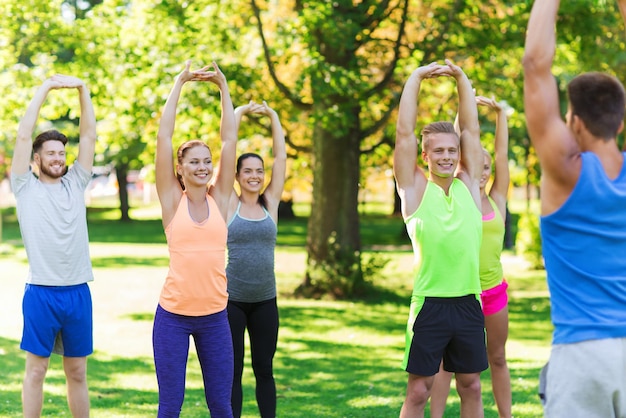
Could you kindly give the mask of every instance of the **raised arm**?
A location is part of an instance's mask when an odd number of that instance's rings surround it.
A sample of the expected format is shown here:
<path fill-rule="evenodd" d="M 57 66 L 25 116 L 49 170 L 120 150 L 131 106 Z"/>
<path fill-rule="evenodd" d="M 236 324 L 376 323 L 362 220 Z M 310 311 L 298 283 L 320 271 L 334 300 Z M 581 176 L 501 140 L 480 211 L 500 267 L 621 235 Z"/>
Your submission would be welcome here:
<path fill-rule="evenodd" d="M 480 141 L 480 128 L 478 120 L 478 114 L 475 96 L 471 83 L 461 68 L 451 63 L 451 61 L 446 60 L 449 75 L 455 78 L 457 86 L 459 104 L 458 117 L 458 127 L 460 134 L 461 152 L 460 159 L 461 171 L 458 177 L 467 184 L 473 196 L 478 208 L 480 208 L 480 191 L 479 186 L 483 163 L 483 153 Z"/>
<path fill-rule="evenodd" d="M 193 75 L 190 71 L 190 61 L 187 61 L 184 69 L 176 78 L 162 112 L 157 137 L 155 169 L 157 193 L 162 207 L 163 219 L 163 224 L 168 225 L 175 212 L 177 206 L 182 194 L 182 188 L 175 174 L 173 161 L 174 155 L 172 140 L 174 132 L 177 106 L 184 83 L 192 79 Z"/>
<path fill-rule="evenodd" d="M 93 159 L 93 152 L 95 145 L 95 118 L 88 89 L 80 79 L 74 77 L 62 75 L 54 75 L 43 82 L 36 92 L 19 124 L 18 128 L 14 153 L 12 160 L 11 172 L 17 175 L 26 173 L 29 169 L 32 151 L 33 134 L 41 108 L 49 92 L 54 89 L 75 88 L 79 89 L 81 108 L 79 162 L 87 171 L 91 171 Z M 81 160 L 82 154 L 91 155 L 89 163 L 87 156 L 83 157 L 86 161 Z"/>
<path fill-rule="evenodd" d="M 285 182 L 287 153 L 286 152 L 285 138 L 281 123 L 275 110 L 268 106 L 264 100 L 257 113 L 269 116 L 271 124 L 273 161 L 270 181 L 263 194 L 264 194 L 268 208 L 275 221 L 277 221 L 278 213 L 278 208 L 283 191 Z"/>
<path fill-rule="evenodd" d="M 32 137 L 41 108 L 49 92 L 56 83 L 51 79 L 47 79 L 43 83 L 37 90 L 27 109 L 25 114 L 21 120 L 18 128 L 11 168 L 11 174 L 20 175 L 26 173 L 29 169 L 31 157 L 33 141 Z"/>
<path fill-rule="evenodd" d="M 534 2 L 529 20 L 523 60 L 524 74 L 524 104 L 528 131 L 532 144 L 536 151 L 542 168 L 542 187 L 547 187 L 542 195 L 548 197 L 548 200 L 542 199 L 542 204 L 549 201 L 550 197 L 562 193 L 561 189 L 569 192 L 577 180 L 580 164 L 577 159 L 579 148 L 573 136 L 562 118 L 560 111 L 558 88 L 551 70 L 556 48 L 556 21 L 559 4 L 559 0 L 543 0 Z"/>
<path fill-rule="evenodd" d="M 79 96 L 81 112 L 79 127 L 79 150 L 77 159 L 82 168 L 91 173 L 93 166 L 96 140 L 97 138 L 96 129 L 96 119 L 93 105 L 88 87 L 81 81 L 76 79 Z"/>
<path fill-rule="evenodd" d="M 489 194 L 496 204 L 504 219 L 506 212 L 506 205 L 510 179 L 508 160 L 508 140 L 509 142 L 507 115 L 501 104 L 494 99 L 490 99 L 482 96 L 477 96 L 476 101 L 479 106 L 485 106 L 496 112 L 496 122 L 494 152 L 494 179 Z"/>
<path fill-rule="evenodd" d="M 415 133 L 418 108 L 418 97 L 422 80 L 438 76 L 442 66 L 436 63 L 432 63 L 414 70 L 405 83 L 400 101 L 396 126 L 396 137 L 393 158 L 393 170 L 399 195 L 401 199 L 401 209 L 403 217 L 406 218 L 417 210 L 425 190 L 427 179 L 423 170 L 417 164 L 417 157 L 419 149 L 419 141 Z"/>
<path fill-rule="evenodd" d="M 210 193 L 218 205 L 223 218 L 227 219 L 229 200 L 231 196 L 235 180 L 236 158 L 237 128 L 233 106 L 226 78 L 214 61 L 213 64 L 214 71 L 208 71 L 205 80 L 210 81 L 217 85 L 220 89 L 221 101 L 221 112 L 220 133 L 222 145 L 218 168 L 215 180 L 210 188 Z"/>

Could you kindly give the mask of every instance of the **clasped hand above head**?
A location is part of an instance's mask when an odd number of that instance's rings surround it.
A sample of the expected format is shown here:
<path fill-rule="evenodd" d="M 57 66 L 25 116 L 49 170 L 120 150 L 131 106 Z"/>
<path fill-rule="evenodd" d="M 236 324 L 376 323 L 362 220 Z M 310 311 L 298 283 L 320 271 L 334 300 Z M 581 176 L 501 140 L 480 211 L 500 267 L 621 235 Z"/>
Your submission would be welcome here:
<path fill-rule="evenodd" d="M 188 81 L 206 81 L 211 82 L 219 86 L 225 85 L 226 81 L 226 77 L 221 71 L 214 60 L 211 65 L 207 65 L 197 70 L 192 71 L 190 70 L 191 60 L 187 60 L 185 64 L 185 68 L 178 76 L 180 81 L 184 83 Z M 212 71 L 208 70 L 213 67 Z"/>
<path fill-rule="evenodd" d="M 82 80 L 76 77 L 65 75 L 60 74 L 56 74 L 47 79 L 46 82 L 50 89 L 75 88 L 79 88 L 84 86 L 86 84 Z"/>
<path fill-rule="evenodd" d="M 250 100 L 247 104 L 239 106 L 234 111 L 242 114 L 258 114 L 268 116 L 273 116 L 271 115 L 276 112 L 268 105 L 266 101 L 264 101 L 261 103 L 257 103 L 253 100 Z"/>
<path fill-rule="evenodd" d="M 430 78 L 434 78 L 442 76 L 448 76 L 456 78 L 464 74 L 462 70 L 459 66 L 454 65 L 449 59 L 445 59 L 445 64 L 440 64 L 435 62 L 422 66 L 415 70 L 418 76 L 422 79 Z"/>

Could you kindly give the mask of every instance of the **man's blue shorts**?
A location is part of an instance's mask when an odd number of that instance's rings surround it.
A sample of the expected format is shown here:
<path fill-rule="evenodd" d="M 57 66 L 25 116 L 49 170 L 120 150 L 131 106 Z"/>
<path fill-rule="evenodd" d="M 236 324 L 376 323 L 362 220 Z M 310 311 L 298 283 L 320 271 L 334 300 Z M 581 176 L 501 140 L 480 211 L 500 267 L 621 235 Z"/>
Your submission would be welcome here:
<path fill-rule="evenodd" d="M 47 286 L 26 284 L 22 306 L 24 321 L 23 334 L 20 348 L 36 355 L 44 357 L 49 357 L 53 351 L 58 352 L 58 342 L 55 348 L 55 340 L 59 335 L 62 346 L 62 355 L 69 357 L 83 357 L 89 355 L 93 352 L 93 323 L 91 294 L 88 283 L 69 286 Z"/>

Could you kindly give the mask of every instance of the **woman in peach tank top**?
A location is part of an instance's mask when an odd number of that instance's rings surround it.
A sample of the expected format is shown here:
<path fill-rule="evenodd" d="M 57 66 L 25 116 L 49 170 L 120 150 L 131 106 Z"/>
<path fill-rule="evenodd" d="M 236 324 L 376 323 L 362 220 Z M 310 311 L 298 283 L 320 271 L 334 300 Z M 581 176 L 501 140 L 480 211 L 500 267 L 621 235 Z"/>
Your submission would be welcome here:
<path fill-rule="evenodd" d="M 159 402 L 158 417 L 180 417 L 185 391 L 185 379 L 190 337 L 193 337 L 203 376 L 206 402 L 212 417 L 232 417 L 231 394 L 233 371 L 233 357 L 232 342 L 226 308 L 228 296 L 226 288 L 225 257 L 227 235 L 226 220 L 229 198 L 234 185 L 237 137 L 234 112 L 226 78 L 215 62 L 196 71 L 190 71 L 190 61 L 186 61 L 185 69 L 178 75 L 164 107 L 158 132 L 156 156 L 156 183 L 170 256 L 169 270 L 161 294 L 154 319 L 153 336 L 154 361 L 159 389 Z M 210 82 L 218 86 L 221 96 L 221 125 L 220 130 L 222 145 L 218 170 L 209 188 L 214 169 L 211 152 L 207 145 L 198 140 L 185 142 L 178 148 L 176 168 L 173 163 L 173 137 L 177 105 L 183 85 L 189 81 Z"/>

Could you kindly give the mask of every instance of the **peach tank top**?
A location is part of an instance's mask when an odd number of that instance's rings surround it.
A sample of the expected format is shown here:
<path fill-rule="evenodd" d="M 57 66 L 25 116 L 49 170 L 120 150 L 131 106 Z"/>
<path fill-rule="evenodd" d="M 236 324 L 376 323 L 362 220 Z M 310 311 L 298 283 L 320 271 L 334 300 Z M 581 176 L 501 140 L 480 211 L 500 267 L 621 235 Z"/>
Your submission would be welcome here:
<path fill-rule="evenodd" d="M 161 292 L 159 303 L 163 309 L 172 313 L 189 316 L 201 316 L 220 312 L 226 308 L 228 298 L 225 268 L 225 252 L 227 240 L 227 227 L 213 198 L 207 194 L 209 217 L 200 224 L 193 220 L 189 212 L 187 196 L 184 192 L 174 217 L 165 229 L 170 257 L 169 271 Z"/>

